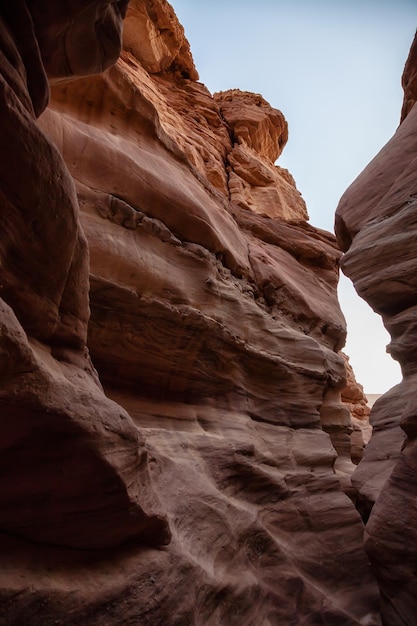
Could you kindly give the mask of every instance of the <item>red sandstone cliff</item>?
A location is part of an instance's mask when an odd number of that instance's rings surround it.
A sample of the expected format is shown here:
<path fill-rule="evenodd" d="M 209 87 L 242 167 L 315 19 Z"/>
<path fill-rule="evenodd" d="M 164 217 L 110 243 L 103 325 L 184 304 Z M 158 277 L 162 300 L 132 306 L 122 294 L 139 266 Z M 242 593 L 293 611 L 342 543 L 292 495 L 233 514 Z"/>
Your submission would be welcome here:
<path fill-rule="evenodd" d="M 6 14 L 0 25 L 2 58 L 2 145 L 12 146 L 2 157 L 2 261 L 1 409 L 2 495 L 0 521 L 4 555 L 0 581 L 1 610 L 6 624 L 101 624 L 182 625 L 378 624 L 378 593 L 362 544 L 363 523 L 346 493 L 351 470 L 351 417 L 339 397 L 346 384 L 345 362 L 339 352 L 345 337 L 345 323 L 335 295 L 340 254 L 333 236 L 308 225 L 305 205 L 289 172 L 274 165 L 288 137 L 284 116 L 258 95 L 234 90 L 212 96 L 198 80 L 186 39 L 170 5 L 163 0 L 133 0 L 126 18 L 124 48 L 120 61 L 103 74 L 53 86 L 51 105 L 36 123 L 34 97 L 25 78 L 32 71 L 22 43 L 21 19 L 34 17 L 34 33 L 42 45 L 37 70 L 43 77 L 42 59 L 50 76 L 63 73 L 79 75 L 102 69 L 108 62 L 94 57 L 85 68 L 75 47 L 62 67 L 50 52 L 69 31 L 74 42 L 92 27 L 74 1 L 62 16 L 59 9 L 41 21 L 41 0 L 18 4 L 22 12 L 19 29 Z M 125 7 L 90 0 L 88 16 L 101 34 L 118 22 Z"/>
<path fill-rule="evenodd" d="M 389 352 L 402 365 L 403 381 L 375 402 L 371 415 L 373 434 L 363 459 L 352 478 L 365 519 L 372 512 L 366 527 L 366 547 L 378 578 L 382 595 L 384 624 L 391 626 L 411 625 L 415 623 L 417 611 L 416 549 L 417 545 L 416 518 L 417 486 L 416 476 L 417 462 L 417 407 L 416 396 L 417 374 L 417 258 L 416 254 L 417 176 L 417 109 L 416 105 L 417 39 L 413 43 L 403 76 L 403 84 L 405 93 L 401 124 L 394 136 L 352 184 L 340 201 L 336 217 L 336 230 L 341 245 L 346 252 L 342 264 L 343 270 L 353 281 L 358 292 L 382 317 L 391 337 Z"/>

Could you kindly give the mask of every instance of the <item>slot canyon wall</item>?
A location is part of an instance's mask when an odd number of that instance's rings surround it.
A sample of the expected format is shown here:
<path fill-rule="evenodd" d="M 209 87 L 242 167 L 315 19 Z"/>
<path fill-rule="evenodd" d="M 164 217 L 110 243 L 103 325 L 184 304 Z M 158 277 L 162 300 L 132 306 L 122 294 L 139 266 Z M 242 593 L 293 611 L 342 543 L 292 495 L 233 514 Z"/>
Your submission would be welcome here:
<path fill-rule="evenodd" d="M 362 455 L 362 429 L 351 420 L 366 418 L 363 395 L 350 374 L 346 386 L 345 323 L 336 295 L 340 252 L 334 236 L 309 225 L 305 204 L 290 174 L 274 164 L 288 139 L 287 121 L 259 95 L 233 90 L 213 95 L 200 83 L 184 33 L 170 5 L 163 0 L 97 1 L 74 0 L 63 8 L 41 0 L 18 0 L 13 10 L 0 7 L 1 122 L 0 199 L 1 326 L 0 345 L 1 488 L 0 527 L 0 623 L 12 626 L 170 625 L 174 626 L 379 625 L 379 591 L 363 545 L 364 524 L 352 501 L 351 473 Z M 367 491 L 361 463 L 354 475 L 361 510 L 367 508 Z M 383 559 L 368 538 L 368 546 L 380 584 L 385 585 Z M 385 529 L 379 499 L 368 524 L 368 537 L 379 538 L 369 525 Z M 399 454 L 403 436 L 397 434 L 387 468 Z M 363 466 L 380 467 L 369 444 Z M 118 63 L 120 25 L 125 11 L 123 52 Z M 343 213 L 343 245 L 349 228 Z M 352 248 L 343 261 L 348 274 Z M 396 319 L 402 330 L 408 318 Z M 48 109 L 48 78 L 52 86 Z"/>
<path fill-rule="evenodd" d="M 401 364 L 403 380 L 375 402 L 371 415 L 373 433 L 362 460 L 351 479 L 358 494 L 358 507 L 368 522 L 366 526 L 366 547 L 380 586 L 384 623 L 399 626 L 416 624 L 417 616 L 417 396 L 417 139 L 417 35 L 412 45 L 403 75 L 404 101 L 399 128 L 393 137 L 352 184 L 340 201 L 336 215 L 336 231 L 339 242 L 345 253 L 342 263 L 343 271 L 353 280 L 356 290 L 382 318 L 392 338 L 387 350 Z"/>

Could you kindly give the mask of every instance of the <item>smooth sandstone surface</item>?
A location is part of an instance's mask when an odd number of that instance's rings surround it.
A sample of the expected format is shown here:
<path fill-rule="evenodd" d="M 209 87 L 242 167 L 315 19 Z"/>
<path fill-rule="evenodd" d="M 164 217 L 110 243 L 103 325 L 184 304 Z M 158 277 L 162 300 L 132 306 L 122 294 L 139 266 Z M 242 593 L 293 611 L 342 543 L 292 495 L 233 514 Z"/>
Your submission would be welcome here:
<path fill-rule="evenodd" d="M 87 243 L 78 219 L 78 204 L 74 183 L 57 148 L 46 138 L 35 121 L 35 114 L 44 105 L 48 87 L 29 7 L 18 1 L 15 12 L 4 6 L 1 23 L 0 62 L 2 68 L 0 96 L 2 157 L 0 161 L 1 237 L 0 337 L 1 493 L 0 525 L 2 532 L 32 541 L 70 548 L 101 548 L 118 545 L 130 539 L 163 542 L 169 540 L 169 531 L 151 485 L 144 441 L 127 412 L 106 397 L 90 359 L 86 345 L 89 314 L 88 282 L 89 264 Z M 77 23 L 79 12 L 85 19 L 84 8 L 73 2 L 72 24 Z M 29 90 L 29 75 L 38 82 Z M 130 481 L 132 473 L 141 478 Z M 118 9 L 107 5 L 110 12 Z"/>
<path fill-rule="evenodd" d="M 417 544 L 416 520 L 417 414 L 416 388 L 417 382 L 417 259 L 416 251 L 417 229 L 417 115 L 416 99 L 417 44 L 415 39 L 404 71 L 403 84 L 405 93 L 401 124 L 393 137 L 354 182 L 341 199 L 336 216 L 336 230 L 340 243 L 346 251 L 342 264 L 343 271 L 352 279 L 358 292 L 382 318 L 392 338 L 387 350 L 402 365 L 403 381 L 377 400 L 371 412 L 372 438 L 352 479 L 356 489 L 364 518 L 369 520 L 366 526 L 366 548 L 378 578 L 383 600 L 382 612 L 384 624 L 398 626 L 415 624 L 417 612 L 416 550 Z"/>
<path fill-rule="evenodd" d="M 31 29 L 34 50 L 37 36 L 42 45 L 36 68 L 45 88 L 30 90 L 24 76 L 34 71 L 25 59 L 22 39 L 6 14 L 0 24 L 3 122 L 0 188 L 2 202 L 0 388 L 1 441 L 0 610 L 4 624 L 120 625 L 260 626 L 338 624 L 379 624 L 379 596 L 363 545 L 363 523 L 349 496 L 353 451 L 351 413 L 340 397 L 346 386 L 346 364 L 340 352 L 345 340 L 345 322 L 336 295 L 340 254 L 333 236 L 308 224 L 305 205 L 290 174 L 273 164 L 287 139 L 286 119 L 260 96 L 234 90 L 213 96 L 200 84 L 184 34 L 170 5 L 162 0 L 132 1 L 126 16 L 124 49 L 117 65 L 111 66 L 115 52 L 114 31 L 126 8 L 125 3 L 89 2 L 85 15 L 76 0 L 41 17 L 42 1 L 18 4 Z M 82 34 L 104 21 L 96 33 L 113 33 L 109 46 L 102 42 L 83 63 L 89 48 Z M 53 85 L 50 105 L 37 122 L 47 91 L 45 68 Z M 110 65 L 104 74 L 60 83 L 57 79 L 99 71 Z M 57 61 L 72 40 L 75 46 L 64 67 Z"/>

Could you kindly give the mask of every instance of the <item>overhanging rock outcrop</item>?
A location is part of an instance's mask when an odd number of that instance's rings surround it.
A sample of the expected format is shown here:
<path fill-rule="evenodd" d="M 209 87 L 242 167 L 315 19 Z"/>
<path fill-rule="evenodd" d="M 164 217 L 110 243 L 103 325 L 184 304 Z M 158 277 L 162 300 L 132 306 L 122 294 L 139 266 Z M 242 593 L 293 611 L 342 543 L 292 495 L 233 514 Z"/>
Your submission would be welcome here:
<path fill-rule="evenodd" d="M 104 625 L 125 623 L 186 625 L 378 624 L 378 594 L 362 545 L 363 523 L 341 486 L 350 472 L 350 415 L 339 399 L 346 382 L 345 363 L 339 352 L 345 340 L 345 324 L 336 296 L 340 252 L 332 235 L 308 225 L 305 205 L 289 173 L 273 164 L 288 137 L 284 116 L 259 96 L 234 90 L 213 97 L 198 79 L 183 31 L 168 2 L 131 1 L 126 20 L 125 47 L 119 62 L 101 75 L 54 85 L 50 106 L 36 124 L 21 66 L 7 128 L 0 125 L 15 153 L 2 156 L 2 191 L 8 212 L 3 211 L 2 265 L 15 270 L 1 294 L 4 304 L 1 365 L 5 373 L 1 390 L 3 491 L 1 529 L 5 547 L 0 592 L 5 623 Z M 16 59 L 22 54 L 13 30 L 3 21 L 3 51 L 12 38 Z M 18 492 L 5 488 L 12 467 L 18 467 Z M 24 187 L 12 175 L 18 162 L 26 175 Z M 114 5 L 95 2 L 98 20 Z M 11 71 L 6 52 L 2 59 L 2 72 Z M 22 97 L 29 103 L 21 119 Z M 58 30 L 42 28 L 43 37 Z"/>

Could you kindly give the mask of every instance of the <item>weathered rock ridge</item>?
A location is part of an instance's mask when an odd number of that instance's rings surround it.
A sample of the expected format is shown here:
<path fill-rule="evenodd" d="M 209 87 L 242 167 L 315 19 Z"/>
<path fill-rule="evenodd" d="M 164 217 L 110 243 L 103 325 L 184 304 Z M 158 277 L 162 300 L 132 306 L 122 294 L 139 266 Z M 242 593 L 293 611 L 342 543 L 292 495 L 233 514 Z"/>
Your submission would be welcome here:
<path fill-rule="evenodd" d="M 417 43 L 415 38 L 403 75 L 404 99 L 400 126 L 393 137 L 353 183 L 341 199 L 336 216 L 336 231 L 340 243 L 346 252 L 342 264 L 343 270 L 353 281 L 358 292 L 382 318 L 392 338 L 387 350 L 401 364 L 403 381 L 377 400 L 371 412 L 373 434 L 364 456 L 353 476 L 353 483 L 358 493 L 359 503 L 365 519 L 370 515 L 366 528 L 366 548 L 378 578 L 383 600 L 383 623 L 389 626 L 411 626 L 416 623 L 417 607 L 417 534 L 416 519 L 417 483 L 416 479 L 417 461 L 417 256 L 416 251 L 417 229 L 417 109 L 416 105 Z"/>
<path fill-rule="evenodd" d="M 351 416 L 340 396 L 347 383 L 342 349 L 346 327 L 336 297 L 340 253 L 333 236 L 308 224 L 305 205 L 290 174 L 274 164 L 287 139 L 286 119 L 260 96 L 234 90 L 212 96 L 198 80 L 187 41 L 170 5 L 163 0 L 135 0 L 129 4 L 122 57 L 112 68 L 126 2 L 74 1 L 63 7 L 36 0 L 18 1 L 15 13 L 0 9 L 0 92 L 2 147 L 0 178 L 2 234 L 0 239 L 2 330 L 0 338 L 1 491 L 0 536 L 3 552 L 0 574 L 0 622 L 9 625 L 114 625 L 275 626 L 285 624 L 378 624 L 378 592 L 362 545 L 363 523 L 347 494 L 352 467 Z M 53 85 L 50 106 L 36 122 L 46 103 L 47 75 Z M 107 68 L 102 75 L 78 78 Z M 73 76 L 79 79 L 62 83 L 59 79 Z"/>

